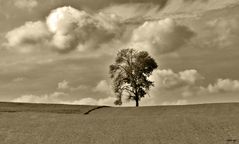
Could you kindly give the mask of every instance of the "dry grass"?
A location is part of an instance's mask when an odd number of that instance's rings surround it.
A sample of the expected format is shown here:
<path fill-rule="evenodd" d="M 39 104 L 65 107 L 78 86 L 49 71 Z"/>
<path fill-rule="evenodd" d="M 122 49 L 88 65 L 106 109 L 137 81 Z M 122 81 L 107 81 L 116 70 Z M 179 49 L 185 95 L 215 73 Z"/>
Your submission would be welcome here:
<path fill-rule="evenodd" d="M 99 108 L 92 106 L 78 106 L 56 105 L 30 104 L 22 104 L 0 103 L 0 144 L 235 144 L 239 143 L 239 104 L 212 104 L 202 105 L 180 106 L 173 106 L 129 108 L 119 108 L 105 107 Z M 92 109 L 96 109 L 86 115 L 87 112 Z"/>

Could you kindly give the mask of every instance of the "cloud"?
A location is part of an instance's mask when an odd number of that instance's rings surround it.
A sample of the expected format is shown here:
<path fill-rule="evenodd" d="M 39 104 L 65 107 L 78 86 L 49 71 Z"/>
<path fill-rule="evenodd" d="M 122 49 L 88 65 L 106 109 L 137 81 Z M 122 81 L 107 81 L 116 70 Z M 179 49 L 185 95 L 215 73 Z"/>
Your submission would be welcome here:
<path fill-rule="evenodd" d="M 12 100 L 12 102 L 17 102 L 32 103 L 63 103 L 61 99 L 61 97 L 67 96 L 67 94 L 62 92 L 55 92 L 53 93 L 48 95 L 48 94 L 43 95 L 39 96 L 35 95 L 24 95 L 15 99 Z"/>
<path fill-rule="evenodd" d="M 235 15 L 235 13 L 231 13 L 230 11 L 224 14 L 223 12 L 223 16 L 222 18 L 220 13 L 220 17 L 216 18 L 209 19 L 209 20 L 205 22 L 203 18 L 201 22 L 200 21 L 201 25 L 199 23 L 199 29 L 197 33 L 198 35 L 192 41 L 195 46 L 195 47 L 207 49 L 237 49 L 239 36 L 239 29 L 237 26 L 239 23 L 239 19 L 238 15 Z M 213 17 L 215 17 L 214 14 Z"/>
<path fill-rule="evenodd" d="M 178 24 L 175 20 L 166 18 L 168 19 L 166 19 L 161 20 L 157 21 L 147 21 L 143 24 L 134 30 L 133 33 L 132 37 L 131 44 L 133 47 L 138 47 L 141 49 L 147 49 L 145 50 L 156 52 L 160 54 L 170 53 L 179 49 L 187 43 L 195 34 L 191 29 L 186 26 Z"/>
<path fill-rule="evenodd" d="M 201 14 L 206 12 L 208 11 L 222 9 L 229 6 L 237 3 L 237 1 L 235 0 L 220 1 L 212 0 L 179 0 L 175 1 L 165 0 L 137 0 L 133 1 L 132 0 L 128 1 L 124 1 L 115 3 L 113 3 L 110 5 L 106 5 L 106 6 L 102 11 L 109 13 L 113 13 L 123 17 L 123 18 L 128 20 L 128 22 L 141 22 L 147 19 L 154 20 L 162 18 L 188 18 L 188 17 L 193 18 L 197 17 L 196 18 L 200 17 Z"/>
<path fill-rule="evenodd" d="M 218 80 L 214 83 L 213 84 L 209 83 L 208 86 L 203 86 L 199 84 L 194 83 L 196 84 L 181 89 L 180 93 L 177 94 L 181 94 L 181 97 L 186 99 L 187 98 L 192 97 L 192 96 L 196 98 L 205 97 L 209 97 L 216 96 L 218 97 L 223 96 L 227 97 L 225 96 L 232 94 L 234 95 L 235 94 L 237 95 L 239 91 L 239 82 L 238 80 L 224 79 L 216 79 Z"/>
<path fill-rule="evenodd" d="M 155 71 L 154 71 L 152 76 L 149 79 L 153 81 L 155 85 L 150 91 L 150 97 L 146 97 L 144 102 L 143 100 L 142 102 L 143 104 L 150 105 L 177 105 L 188 104 L 189 102 L 186 103 L 187 100 L 193 97 L 195 97 L 200 89 L 200 84 L 201 82 L 204 78 L 203 77 L 197 70 L 193 69 L 186 70 L 178 72 L 175 72 L 170 69 L 165 69 L 159 70 L 159 69 Z"/>
<path fill-rule="evenodd" d="M 87 105 L 98 105 L 98 101 L 96 99 L 92 98 L 91 98 L 87 97 L 89 98 L 84 98 L 80 100 L 74 101 L 73 100 L 72 104 Z"/>
<path fill-rule="evenodd" d="M 41 96 L 33 95 L 24 95 L 19 97 L 12 100 L 12 102 L 16 102 L 33 103 L 52 103 L 65 104 L 69 104 L 76 105 L 74 104 L 81 105 L 104 105 L 113 106 L 114 104 L 115 98 L 111 96 L 104 98 L 97 99 L 86 97 L 88 98 L 83 98 L 79 100 L 71 101 L 66 100 L 62 100 L 63 97 L 69 96 L 70 95 L 62 92 L 55 92 L 51 94 L 39 95 Z"/>
<path fill-rule="evenodd" d="M 108 7 L 102 10 L 103 12 L 108 13 L 112 13 L 121 16 L 123 19 L 128 21 L 133 20 L 134 20 L 135 22 L 136 18 L 140 18 L 140 20 L 143 20 L 145 16 L 146 17 L 151 17 L 157 15 L 157 14 L 159 11 L 167 2 L 166 1 L 161 4 L 147 3 L 139 3 L 141 2 L 136 3 L 132 3 L 116 4 Z"/>
<path fill-rule="evenodd" d="M 224 79 L 219 79 L 213 84 L 209 84 L 208 87 L 204 88 L 202 88 L 203 93 L 204 92 L 215 93 L 219 93 L 234 92 L 239 92 L 239 82 L 238 80 Z"/>
<path fill-rule="evenodd" d="M 140 103 L 141 106 L 164 105 L 183 105 L 197 103 L 199 102 L 193 100 L 192 98 L 200 99 L 200 97 L 209 97 L 213 94 L 217 94 L 214 96 L 218 96 L 218 94 L 225 93 L 239 92 L 239 80 L 222 79 L 218 79 L 215 84 L 211 84 L 207 87 L 203 87 L 195 82 L 200 79 L 197 75 L 192 77 L 198 77 L 195 81 L 190 78 L 185 80 L 183 76 L 186 72 L 188 76 L 195 75 L 195 70 L 186 70 L 181 72 L 175 73 L 170 70 L 163 70 L 161 77 L 165 77 L 168 78 L 168 75 L 173 75 L 174 78 L 169 80 L 177 81 L 174 83 L 182 83 L 179 81 L 187 81 L 182 85 L 177 85 L 180 87 L 175 88 L 171 87 L 171 89 L 167 88 L 162 90 L 162 87 L 168 87 L 168 83 L 164 83 L 161 88 L 159 84 L 155 87 L 157 91 L 153 90 L 149 97 L 147 94 L 146 97 L 141 100 Z M 66 100 L 66 96 L 69 96 L 69 94 L 61 92 L 53 92 L 55 93 L 36 96 L 38 95 L 24 95 L 18 98 L 12 100 L 12 102 L 16 102 L 39 103 L 52 103 L 80 105 L 101 105 L 114 106 L 114 102 L 116 98 L 113 94 L 103 98 L 101 97 L 88 97 L 75 100 Z M 129 101 L 123 98 L 123 106 L 135 106 L 135 101 Z M 99 85 L 105 85 L 104 79 L 103 81 L 99 82 Z M 174 79 L 176 75 L 178 78 Z M 163 79 L 159 79 L 160 82 Z M 169 86 L 173 86 L 170 83 Z M 103 92 L 108 92 L 104 91 L 100 91 Z M 106 87 L 101 87 L 104 88 Z M 225 96 L 227 95 L 222 95 Z"/>
<path fill-rule="evenodd" d="M 101 80 L 93 90 L 95 92 L 100 92 L 110 94 L 112 93 L 112 89 L 110 85 L 111 84 L 107 84 L 109 83 L 105 80 Z"/>
<path fill-rule="evenodd" d="M 168 102 L 164 102 L 160 105 L 184 105 L 188 104 L 188 101 L 186 100 L 178 100 L 176 101 Z"/>
<path fill-rule="evenodd" d="M 114 101 L 117 99 L 115 98 L 110 96 L 110 97 L 98 99 L 99 100 L 92 98 L 84 98 L 80 100 L 74 101 L 68 104 L 72 104 L 87 105 L 101 105 L 114 106 Z"/>
<path fill-rule="evenodd" d="M 117 28 L 117 24 L 118 20 L 115 15 L 109 15 L 101 13 L 94 15 L 89 14 L 84 11 L 81 11 L 71 7 L 61 7 L 53 10 L 47 18 L 46 22 L 49 29 L 54 35 L 52 41 L 56 47 L 58 51 L 63 52 L 68 52 L 74 49 L 78 49 L 83 50 L 87 48 L 95 48 L 100 47 L 101 44 L 111 40 L 118 34 Z"/>
<path fill-rule="evenodd" d="M 69 83 L 68 81 L 64 80 L 58 83 L 58 89 L 66 89 L 70 88 Z"/>
<path fill-rule="evenodd" d="M 14 4 L 17 8 L 24 9 L 32 10 L 34 8 L 38 6 L 38 1 L 36 0 L 15 0 L 14 3 Z"/>
<path fill-rule="evenodd" d="M 84 90 L 89 89 L 89 87 L 85 85 L 72 86 L 69 81 L 64 80 L 62 81 L 57 84 L 57 89 L 62 90 L 66 90 L 72 92 L 74 92 Z"/>
<path fill-rule="evenodd" d="M 44 22 L 39 21 L 35 21 L 37 22 L 26 22 L 24 25 L 14 29 L 8 32 L 5 37 L 6 37 L 7 41 L 8 41 L 6 45 L 11 48 L 20 52 L 26 53 L 38 48 L 44 45 L 48 45 L 47 44 L 49 41 L 51 35 L 47 28 L 47 27 Z"/>
<path fill-rule="evenodd" d="M 180 79 L 181 79 L 186 82 L 190 84 L 194 84 L 197 80 L 200 80 L 204 78 L 200 75 L 202 74 L 199 74 L 197 70 L 191 69 L 192 70 L 187 70 L 179 72 Z"/>
<path fill-rule="evenodd" d="M 178 96 L 178 98 L 187 98 L 192 96 L 196 97 L 205 96 L 209 96 L 213 94 L 221 94 L 239 92 L 239 81 L 237 80 L 225 79 L 218 79 L 214 84 L 210 84 L 210 82 L 206 87 L 201 85 L 204 79 L 204 77 L 194 69 L 190 70 L 186 70 L 176 73 L 169 69 L 170 70 L 158 70 L 154 72 L 154 74 L 149 78 L 155 82 L 155 86 L 152 93 L 153 95 L 157 95 L 159 93 L 169 96 L 179 95 Z"/>
<path fill-rule="evenodd" d="M 236 47 L 239 43 L 238 44 L 239 34 L 239 30 L 237 26 L 239 23 L 239 17 L 236 17 L 232 19 L 225 19 L 219 18 L 209 22 L 207 26 L 208 26 L 208 30 L 209 29 L 212 31 L 211 36 L 212 36 L 211 43 L 212 41 L 211 45 L 216 47 L 223 48 L 229 48 L 236 45 Z"/>
<path fill-rule="evenodd" d="M 97 85 L 97 86 L 92 89 L 87 86 L 82 85 L 75 87 L 71 86 L 69 82 L 65 80 L 62 81 L 57 84 L 57 89 L 60 90 L 65 90 L 64 92 L 60 92 L 58 91 L 53 93 L 41 95 L 30 95 L 32 94 L 27 95 L 23 95 L 19 97 L 12 100 L 12 102 L 16 102 L 35 103 L 52 103 L 67 104 L 71 104 L 90 105 L 108 105 L 113 106 L 116 99 L 113 95 L 109 84 L 108 84 L 106 80 L 101 80 Z M 74 92 L 83 90 L 87 90 L 85 89 L 93 90 L 93 92 L 102 93 L 104 94 L 104 97 L 101 97 L 100 94 L 95 95 L 98 96 L 95 98 L 89 97 L 73 100 L 68 100 L 66 99 L 70 99 L 65 96 L 69 96 L 74 93 L 71 92 Z M 105 96 L 106 94 L 106 98 Z"/>
<path fill-rule="evenodd" d="M 23 77 L 17 77 L 12 80 L 14 82 L 21 82 L 25 80 L 25 78 Z"/>
<path fill-rule="evenodd" d="M 66 53 L 76 49 L 80 51 L 91 51 L 101 47 L 101 44 L 108 43 L 115 38 L 122 34 L 122 30 L 120 24 L 120 18 L 115 15 L 111 14 L 100 13 L 92 14 L 67 6 L 69 7 L 61 7 L 51 11 L 51 13 L 47 16 L 46 21 L 27 22 L 22 26 L 16 28 L 8 32 L 5 36 L 7 40 L 6 46 L 18 51 L 23 52 L 30 52 L 34 50 L 41 50 L 44 48 L 52 49 L 61 53 Z"/>
<path fill-rule="evenodd" d="M 196 2 L 196 0 L 182 0 L 185 2 Z M 199 0 L 197 1 L 204 2 L 208 2 L 210 0 Z"/>
<path fill-rule="evenodd" d="M 155 79 L 156 84 L 154 88 L 150 92 L 150 96 L 146 95 L 140 102 L 140 106 L 165 105 L 181 105 L 197 103 L 196 101 L 193 101 L 193 98 L 200 99 L 200 97 L 210 97 L 216 94 L 215 96 L 219 96 L 219 94 L 226 94 L 222 96 L 225 96 L 229 93 L 239 93 L 239 80 L 222 79 L 218 79 L 214 84 L 209 84 L 206 88 L 197 83 L 202 77 L 196 70 L 187 70 L 176 73 L 171 70 L 160 70 L 162 71 L 157 71 Z M 71 95 L 66 93 L 60 92 L 54 92 L 54 93 L 37 96 L 38 95 L 24 95 L 18 98 L 12 100 L 12 102 L 42 103 L 53 103 L 68 104 L 91 105 L 103 105 L 114 106 L 114 102 L 116 98 L 113 93 L 109 93 L 108 84 L 105 80 L 101 80 L 98 84 L 93 90 L 97 92 L 105 93 L 108 96 L 104 97 L 89 97 L 73 100 L 67 100 L 65 97 Z M 129 101 L 123 97 L 123 106 L 135 106 L 135 101 Z M 63 80 L 64 86 L 68 85 Z M 189 77 L 185 78 L 186 74 Z"/>
<path fill-rule="evenodd" d="M 76 87 L 70 87 L 70 89 L 72 92 L 75 91 L 79 91 L 88 89 L 89 87 L 85 85 L 80 85 Z"/>
<path fill-rule="evenodd" d="M 152 77 L 150 78 L 154 80 L 156 85 L 156 86 L 160 88 L 161 89 L 166 89 L 170 90 L 179 88 L 187 86 L 191 86 L 195 84 L 196 84 L 197 81 L 202 79 L 203 77 L 195 70 L 194 69 L 182 71 L 178 73 L 176 73 L 169 69 L 170 70 L 165 70 L 159 70 L 155 71 Z"/>

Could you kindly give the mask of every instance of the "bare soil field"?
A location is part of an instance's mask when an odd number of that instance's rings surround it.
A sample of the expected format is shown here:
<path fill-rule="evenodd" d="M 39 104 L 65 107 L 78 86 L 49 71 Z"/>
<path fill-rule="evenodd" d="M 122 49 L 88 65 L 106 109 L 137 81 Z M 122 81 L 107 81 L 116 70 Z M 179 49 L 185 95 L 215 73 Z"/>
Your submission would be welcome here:
<path fill-rule="evenodd" d="M 163 106 L 141 107 L 137 108 L 133 107 L 109 107 L 87 106 L 56 105 L 54 104 L 31 104 L 9 103 L 0 103 L 0 144 L 239 144 L 239 104 L 235 103 L 215 104 L 190 105 L 184 106 Z"/>

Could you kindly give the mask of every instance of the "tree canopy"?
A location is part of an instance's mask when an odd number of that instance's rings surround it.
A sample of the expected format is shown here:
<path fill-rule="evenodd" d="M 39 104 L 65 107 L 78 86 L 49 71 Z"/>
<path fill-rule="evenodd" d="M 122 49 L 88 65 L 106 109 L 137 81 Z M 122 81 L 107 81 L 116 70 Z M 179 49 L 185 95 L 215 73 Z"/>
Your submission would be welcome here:
<path fill-rule="evenodd" d="M 117 99 L 115 102 L 116 105 L 121 105 L 122 103 L 122 96 L 126 96 L 130 100 L 134 100 L 136 103 L 136 107 L 140 106 L 139 105 L 139 101 L 149 92 L 150 87 L 154 85 L 153 82 L 148 79 L 148 77 L 152 74 L 153 70 L 157 68 L 157 64 L 153 58 L 145 51 L 139 51 L 132 49 L 123 49 L 118 52 L 118 53 L 116 57 L 115 62 L 114 64 L 110 65 L 110 75 L 113 80 L 113 90 L 117 97 Z"/>

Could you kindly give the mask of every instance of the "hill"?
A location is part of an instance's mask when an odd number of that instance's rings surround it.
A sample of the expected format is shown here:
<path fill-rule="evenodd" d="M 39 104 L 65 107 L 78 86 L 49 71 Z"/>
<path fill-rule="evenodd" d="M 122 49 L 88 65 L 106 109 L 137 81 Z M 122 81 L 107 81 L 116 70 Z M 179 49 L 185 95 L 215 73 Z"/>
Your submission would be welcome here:
<path fill-rule="evenodd" d="M 3 144 L 235 144 L 239 143 L 239 103 L 212 104 L 177 106 L 163 106 L 141 107 L 137 108 L 131 107 L 108 107 L 86 106 L 57 105 L 45 104 L 31 104 L 9 103 L 0 103 L 0 143 Z"/>

